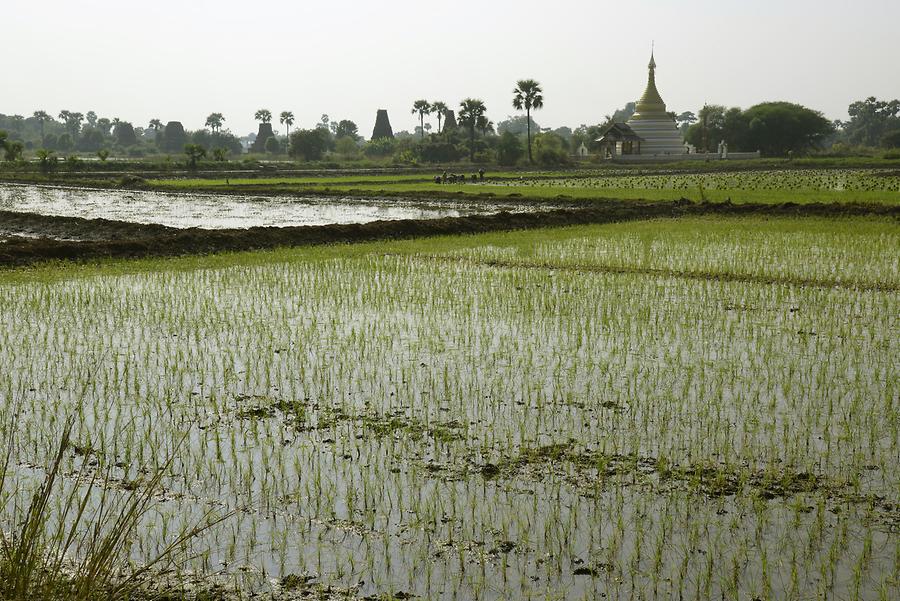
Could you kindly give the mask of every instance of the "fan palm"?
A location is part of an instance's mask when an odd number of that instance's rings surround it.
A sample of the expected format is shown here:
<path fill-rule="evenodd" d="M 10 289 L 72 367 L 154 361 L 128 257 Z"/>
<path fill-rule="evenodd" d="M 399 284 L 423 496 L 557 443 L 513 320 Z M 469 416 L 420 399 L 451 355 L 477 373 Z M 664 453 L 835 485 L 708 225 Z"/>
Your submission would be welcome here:
<path fill-rule="evenodd" d="M 427 100 L 421 99 L 414 102 L 412 109 L 412 114 L 419 114 L 421 135 L 422 139 L 424 139 L 425 132 L 424 125 L 424 116 L 433 112 L 434 108 Z"/>
<path fill-rule="evenodd" d="M 448 110 L 448 106 L 443 101 L 438 101 L 431 104 L 433 112 L 436 114 L 438 122 L 438 134 L 442 132 L 441 124 L 447 110 Z"/>
<path fill-rule="evenodd" d="M 525 110 L 527 119 L 527 136 L 529 161 L 533 163 L 532 152 L 531 125 L 531 119 L 530 114 L 533 109 L 539 109 L 543 107 L 543 102 L 542 89 L 539 83 L 532 79 L 526 79 L 524 80 L 519 80 L 514 91 L 513 106 L 518 110 Z"/>
<path fill-rule="evenodd" d="M 467 98 L 460 103 L 460 107 L 459 120 L 468 126 L 470 133 L 470 160 L 474 162 L 475 146 L 475 129 L 479 118 L 483 117 L 486 110 L 484 102 L 478 99 Z"/>
<path fill-rule="evenodd" d="M 290 128 L 293 124 L 295 119 L 294 114 L 290 111 L 282 111 L 279 120 L 281 124 L 286 125 L 287 131 L 288 138 L 290 134 Z"/>

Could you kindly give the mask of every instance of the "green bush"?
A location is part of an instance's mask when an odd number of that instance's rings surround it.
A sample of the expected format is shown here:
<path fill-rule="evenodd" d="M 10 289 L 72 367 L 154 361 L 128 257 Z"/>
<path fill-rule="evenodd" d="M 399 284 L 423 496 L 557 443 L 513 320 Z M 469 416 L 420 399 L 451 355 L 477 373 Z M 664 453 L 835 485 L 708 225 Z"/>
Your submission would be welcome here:
<path fill-rule="evenodd" d="M 474 159 L 474 163 L 479 164 L 490 164 L 495 163 L 497 159 L 496 154 L 494 150 L 488 148 L 480 151 L 476 152 Z"/>
<path fill-rule="evenodd" d="M 289 154 L 291 157 L 298 158 L 305 161 L 316 161 L 321 159 L 327 149 L 328 139 L 328 133 L 319 128 L 313 129 L 303 129 L 295 131 L 290 135 Z"/>
<path fill-rule="evenodd" d="M 429 140 L 420 144 L 417 149 L 419 157 L 425 162 L 432 163 L 445 163 L 457 161 L 466 155 L 466 150 L 451 142 L 440 140 Z"/>
<path fill-rule="evenodd" d="M 270 154 L 281 154 L 281 145 L 277 138 L 273 136 L 267 139 L 265 143 L 265 151 Z"/>
<path fill-rule="evenodd" d="M 368 157 L 385 157 L 393 155 L 396 148 L 396 144 L 394 138 L 389 138 L 386 137 L 375 139 L 369 141 L 364 148 L 364 154 Z"/>
<path fill-rule="evenodd" d="M 900 129 L 886 133 L 882 138 L 881 143 L 882 146 L 888 148 L 900 148 Z"/>
<path fill-rule="evenodd" d="M 505 131 L 500 137 L 497 147 L 497 160 L 500 165 L 507 166 L 513 166 L 521 159 L 524 154 L 525 150 L 518 137 L 509 131 Z"/>
<path fill-rule="evenodd" d="M 534 153 L 534 158 L 539 164 L 547 166 L 554 166 L 566 164 L 569 160 L 568 154 L 565 150 L 563 141 L 558 135 L 551 133 L 544 133 L 535 137 L 533 143 Z"/>

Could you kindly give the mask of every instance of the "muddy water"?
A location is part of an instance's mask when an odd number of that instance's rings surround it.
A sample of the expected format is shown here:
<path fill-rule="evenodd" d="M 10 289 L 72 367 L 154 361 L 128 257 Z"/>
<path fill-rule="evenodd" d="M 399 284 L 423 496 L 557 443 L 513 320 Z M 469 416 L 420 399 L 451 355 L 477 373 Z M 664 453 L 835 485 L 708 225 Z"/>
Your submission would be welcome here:
<path fill-rule="evenodd" d="M 35 213 L 47 215 L 93 219 L 99 218 L 145 224 L 157 224 L 179 228 L 197 227 L 211 229 L 365 223 L 381 220 L 429 219 L 511 211 L 535 210 L 537 206 L 511 202 L 459 202 L 442 200 L 400 199 L 319 198 L 273 197 L 194 194 L 10 185 L 0 185 L 0 210 Z M 541 204 L 541 208 L 552 208 Z"/>

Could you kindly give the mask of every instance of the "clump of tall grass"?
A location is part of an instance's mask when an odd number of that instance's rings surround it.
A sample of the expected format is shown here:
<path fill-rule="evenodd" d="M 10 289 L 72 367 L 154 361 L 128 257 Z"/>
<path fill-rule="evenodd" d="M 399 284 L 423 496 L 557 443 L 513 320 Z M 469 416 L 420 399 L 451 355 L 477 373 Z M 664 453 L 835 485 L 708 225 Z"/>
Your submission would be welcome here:
<path fill-rule="evenodd" d="M 65 492 L 63 467 L 66 451 L 73 446 L 72 436 L 75 420 L 70 417 L 65 421 L 53 454 L 42 481 L 25 508 L 13 503 L 13 532 L 0 531 L 0 600 L 46 599 L 51 600 L 131 599 L 153 575 L 172 566 L 184 557 L 185 544 L 207 529 L 227 518 L 207 514 L 198 525 L 183 530 L 148 562 L 136 567 L 128 560 L 129 549 L 142 521 L 154 507 L 162 478 L 174 460 L 174 453 L 144 480 L 133 486 L 123 495 L 116 494 L 111 485 L 109 467 L 92 470 L 86 460 L 75 475 L 76 482 L 84 483 Z M 15 422 L 10 419 L 3 427 L 2 470 L 0 474 L 0 500 L 6 501 L 17 492 L 17 486 L 10 486 L 10 468 L 13 461 Z"/>

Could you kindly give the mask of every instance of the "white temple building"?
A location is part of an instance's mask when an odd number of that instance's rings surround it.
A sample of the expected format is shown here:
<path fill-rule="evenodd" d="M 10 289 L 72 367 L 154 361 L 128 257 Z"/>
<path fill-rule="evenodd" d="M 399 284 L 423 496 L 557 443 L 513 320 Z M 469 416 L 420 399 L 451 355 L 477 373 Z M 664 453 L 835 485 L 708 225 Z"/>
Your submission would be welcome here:
<path fill-rule="evenodd" d="M 667 112 L 666 106 L 657 89 L 655 79 L 656 65 L 654 55 L 651 51 L 648 81 L 645 91 L 636 104 L 634 113 L 626 123 L 612 123 L 597 141 L 601 146 L 603 156 L 621 158 L 633 156 L 649 157 L 679 155 L 685 155 L 688 150 L 673 116 Z"/>
<path fill-rule="evenodd" d="M 734 158 L 746 159 L 759 158 L 759 152 L 747 153 L 729 153 L 726 146 L 720 147 L 717 153 L 707 153 L 697 154 L 693 148 L 685 142 L 673 115 L 669 113 L 656 85 L 655 77 L 656 65 L 654 53 L 651 53 L 647 86 L 642 96 L 636 103 L 633 115 L 624 123 L 611 123 L 596 141 L 600 146 L 601 158 L 625 161 L 706 160 L 713 158 L 723 159 Z"/>

